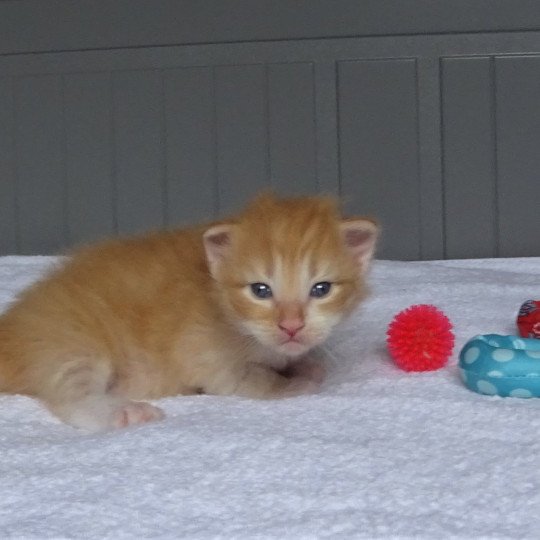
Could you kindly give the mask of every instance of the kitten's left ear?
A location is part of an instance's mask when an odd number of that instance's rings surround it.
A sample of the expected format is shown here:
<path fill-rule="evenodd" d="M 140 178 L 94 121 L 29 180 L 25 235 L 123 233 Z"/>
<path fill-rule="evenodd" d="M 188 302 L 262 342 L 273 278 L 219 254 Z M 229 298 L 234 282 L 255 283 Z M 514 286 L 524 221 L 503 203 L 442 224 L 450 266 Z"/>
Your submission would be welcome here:
<path fill-rule="evenodd" d="M 373 256 L 379 232 L 379 227 L 375 222 L 368 219 L 357 219 L 343 220 L 340 227 L 343 240 L 346 246 L 358 263 L 362 272 L 366 270 Z"/>
<path fill-rule="evenodd" d="M 225 258 L 231 246 L 231 241 L 234 225 L 228 224 L 222 224 L 211 227 L 203 235 L 203 241 L 205 250 L 211 273 L 214 274 L 215 269 L 220 262 Z"/>

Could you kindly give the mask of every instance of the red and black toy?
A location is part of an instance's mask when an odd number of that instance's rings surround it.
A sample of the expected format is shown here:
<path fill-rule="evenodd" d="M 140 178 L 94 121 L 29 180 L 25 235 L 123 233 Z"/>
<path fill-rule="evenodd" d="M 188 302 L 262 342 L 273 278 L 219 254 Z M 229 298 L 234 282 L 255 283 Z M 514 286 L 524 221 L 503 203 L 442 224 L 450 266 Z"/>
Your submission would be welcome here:
<path fill-rule="evenodd" d="M 524 302 L 520 308 L 517 319 L 517 324 L 519 331 L 521 337 L 540 339 L 540 301 L 530 300 Z"/>
<path fill-rule="evenodd" d="M 454 336 L 451 323 L 447 316 L 435 306 L 426 304 L 420 304 L 411 306 L 397 314 L 389 325 L 387 333 L 387 343 L 389 351 L 397 366 L 406 371 L 427 371 L 439 369 L 445 365 L 452 352 L 454 345 Z"/>

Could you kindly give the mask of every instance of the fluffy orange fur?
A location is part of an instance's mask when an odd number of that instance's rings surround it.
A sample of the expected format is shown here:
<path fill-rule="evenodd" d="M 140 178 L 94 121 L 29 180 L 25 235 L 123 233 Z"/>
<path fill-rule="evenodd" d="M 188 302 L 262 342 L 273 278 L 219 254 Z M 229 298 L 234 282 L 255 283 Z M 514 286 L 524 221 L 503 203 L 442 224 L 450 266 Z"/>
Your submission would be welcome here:
<path fill-rule="evenodd" d="M 315 392 L 323 378 L 324 369 L 305 355 L 324 341 L 337 323 L 357 305 L 366 294 L 365 273 L 373 254 L 378 227 L 369 219 L 341 219 L 334 200 L 322 197 L 281 199 L 268 195 L 258 198 L 239 215 L 229 220 L 191 229 L 160 232 L 137 238 L 112 240 L 79 250 L 43 279 L 22 293 L 16 302 L 0 317 L 0 391 L 35 396 L 63 421 L 86 430 L 96 431 L 159 419 L 163 412 L 144 400 L 179 394 L 203 393 L 261 398 L 276 398 Z"/>

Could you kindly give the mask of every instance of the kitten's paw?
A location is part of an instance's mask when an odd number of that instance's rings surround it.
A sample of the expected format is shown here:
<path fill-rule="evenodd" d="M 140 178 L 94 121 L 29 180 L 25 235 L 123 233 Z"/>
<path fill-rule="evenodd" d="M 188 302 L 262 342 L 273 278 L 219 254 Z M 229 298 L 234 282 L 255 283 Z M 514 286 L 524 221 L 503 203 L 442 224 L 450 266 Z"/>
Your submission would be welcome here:
<path fill-rule="evenodd" d="M 318 392 L 320 388 L 320 384 L 313 380 L 303 377 L 297 376 L 293 376 L 289 381 L 287 385 L 284 390 L 283 397 L 292 397 L 309 394 L 313 394 Z"/>
<path fill-rule="evenodd" d="M 113 412 L 111 416 L 111 427 L 116 428 L 124 428 L 133 425 L 141 424 L 149 422 L 161 420 L 165 416 L 162 410 L 146 402 L 140 402 L 128 401 L 118 406 Z"/>
<path fill-rule="evenodd" d="M 326 370 L 320 363 L 306 358 L 293 362 L 284 370 L 283 374 L 289 378 L 298 377 L 308 379 L 320 385 L 324 380 L 326 376 Z"/>
<path fill-rule="evenodd" d="M 164 415 L 162 410 L 146 402 L 136 402 L 104 395 L 89 395 L 76 402 L 66 402 L 59 404 L 53 404 L 47 403 L 51 411 L 68 424 L 89 432 L 97 432 L 120 428 L 162 419 Z"/>

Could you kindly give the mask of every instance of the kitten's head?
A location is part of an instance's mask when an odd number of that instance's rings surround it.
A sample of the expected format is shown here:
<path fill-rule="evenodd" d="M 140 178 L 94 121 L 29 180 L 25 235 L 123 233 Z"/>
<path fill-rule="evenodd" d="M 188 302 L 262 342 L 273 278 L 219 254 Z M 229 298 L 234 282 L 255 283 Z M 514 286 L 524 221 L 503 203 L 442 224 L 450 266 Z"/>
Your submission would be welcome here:
<path fill-rule="evenodd" d="M 366 294 L 364 276 L 373 254 L 378 230 L 374 222 L 367 219 L 341 219 L 334 199 L 323 197 L 280 199 L 267 195 L 257 199 L 234 221 L 213 226 L 204 233 L 204 243 L 210 271 L 216 283 L 220 303 L 243 334 L 249 335 L 278 354 L 289 356 L 298 356 L 324 341 L 338 322 L 355 307 Z"/>

